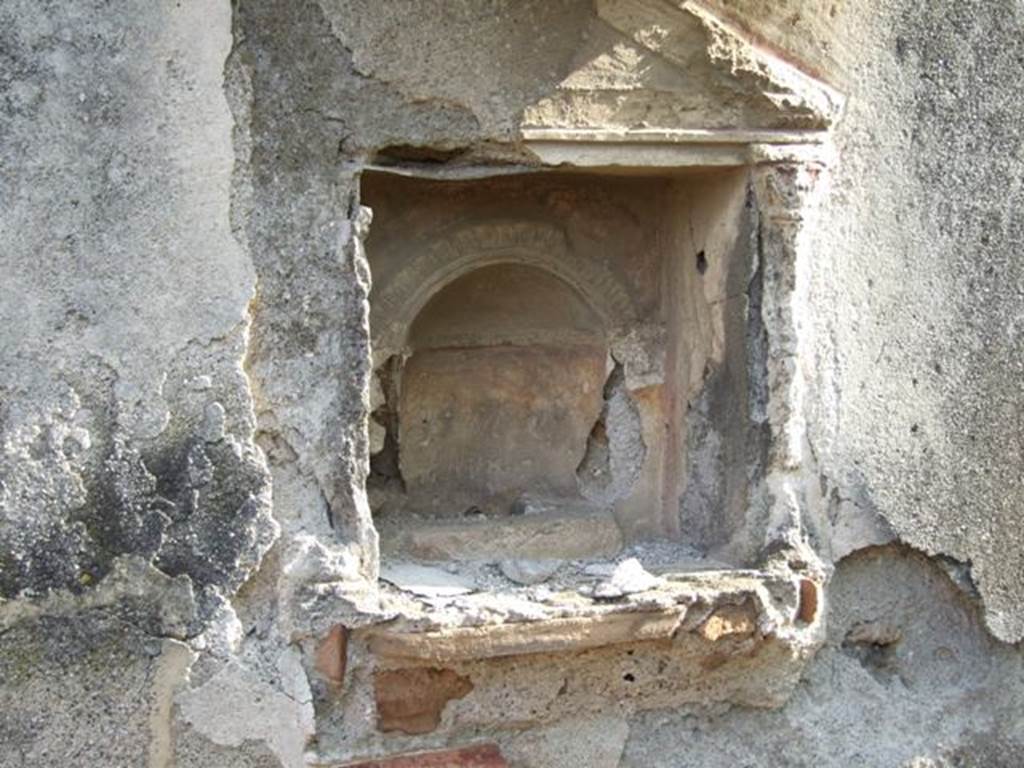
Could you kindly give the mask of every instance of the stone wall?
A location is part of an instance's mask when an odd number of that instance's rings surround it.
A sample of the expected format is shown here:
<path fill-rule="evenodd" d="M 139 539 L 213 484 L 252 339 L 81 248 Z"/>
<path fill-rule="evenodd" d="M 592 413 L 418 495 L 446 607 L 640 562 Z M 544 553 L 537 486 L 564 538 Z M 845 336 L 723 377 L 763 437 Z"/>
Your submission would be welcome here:
<path fill-rule="evenodd" d="M 550 663 L 517 659 L 425 677 L 438 724 L 426 737 L 382 733 L 371 722 L 385 700 L 363 644 L 345 638 L 390 617 L 376 592 L 377 544 L 366 496 L 371 369 L 365 212 L 360 211 L 359 174 L 367 162 L 388 155 L 439 162 L 458 154 L 511 164 L 531 162 L 518 133 L 523 120 L 580 109 L 578 94 L 556 104 L 543 98 L 573 73 L 572 88 L 619 81 L 633 53 L 612 32 L 662 5 L 634 0 L 391 2 L 356 0 L 59 4 L 10 1 L 0 6 L 0 277 L 0 765 L 294 766 L 480 743 L 498 745 L 459 753 L 449 764 L 548 766 L 878 765 L 1019 765 L 1024 759 L 1019 643 L 1024 637 L 1021 408 L 1024 168 L 1024 7 L 1013 0 L 931 3 L 720 0 L 712 10 L 847 95 L 845 111 L 835 128 L 831 187 L 814 234 L 805 316 L 814 324 L 805 366 L 808 439 L 822 501 L 806 532 L 828 575 L 819 649 L 800 674 L 769 655 L 751 661 L 776 687 L 720 697 L 746 678 L 718 671 L 723 686 L 700 695 L 701 678 L 664 699 L 655 655 L 629 645 L 573 660 L 589 706 L 574 712 Z M 656 55 L 640 61 L 644 88 L 669 95 L 651 102 L 606 94 L 587 106 L 615 121 L 684 119 L 704 108 Z M 650 708 L 629 705 L 638 679 L 653 696 Z M 750 617 L 730 623 L 739 655 Z M 716 98 L 735 107 L 736 92 L 723 85 Z M 714 117 L 766 114 L 764 105 Z"/>

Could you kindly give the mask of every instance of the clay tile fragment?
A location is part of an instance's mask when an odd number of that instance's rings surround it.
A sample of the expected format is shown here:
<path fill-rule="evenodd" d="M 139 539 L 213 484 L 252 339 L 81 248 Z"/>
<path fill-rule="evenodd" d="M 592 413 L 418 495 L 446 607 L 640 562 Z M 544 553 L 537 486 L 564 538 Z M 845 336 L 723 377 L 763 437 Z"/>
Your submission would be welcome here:
<path fill-rule="evenodd" d="M 378 719 L 378 729 L 383 732 L 401 731 L 407 734 L 423 734 L 435 730 L 439 724 L 444 709 L 449 701 L 464 697 L 474 688 L 468 677 L 462 676 L 449 669 L 429 668 L 411 668 L 394 670 L 380 670 L 375 675 L 375 691 Z"/>
<path fill-rule="evenodd" d="M 799 602 L 797 614 L 797 618 L 801 621 L 808 624 L 813 622 L 817 614 L 818 608 L 818 589 L 816 583 L 808 579 L 802 579 L 800 582 L 799 597 Z"/>
<path fill-rule="evenodd" d="M 317 648 L 315 663 L 316 670 L 335 690 L 343 685 L 347 663 L 348 629 L 339 623 L 333 627 Z"/>

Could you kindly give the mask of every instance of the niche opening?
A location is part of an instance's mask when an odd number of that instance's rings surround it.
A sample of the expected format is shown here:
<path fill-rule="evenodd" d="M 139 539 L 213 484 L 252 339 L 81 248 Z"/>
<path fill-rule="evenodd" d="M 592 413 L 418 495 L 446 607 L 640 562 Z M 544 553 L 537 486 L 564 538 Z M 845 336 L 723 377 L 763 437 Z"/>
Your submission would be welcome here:
<path fill-rule="evenodd" d="M 728 416 L 725 400 L 733 393 L 740 411 L 745 403 L 744 304 L 727 296 L 746 263 L 734 255 L 744 201 L 745 177 L 740 171 L 718 171 L 657 176 L 551 172 L 447 182 L 378 172 L 364 174 L 362 199 L 375 213 L 366 247 L 374 282 L 370 300 L 374 364 L 369 495 L 385 558 L 437 561 L 493 561 L 510 558 L 608 558 L 632 542 L 656 539 L 681 542 L 681 504 L 688 476 L 690 402 L 705 388 L 706 371 L 721 371 L 721 412 L 707 415 L 722 422 L 716 450 L 745 444 L 743 417 Z M 718 505 L 739 504 L 746 473 L 722 466 L 699 480 L 713 486 Z M 707 537 L 709 528 L 694 526 L 693 536 Z M 693 497 L 706 504 L 709 492 Z"/>

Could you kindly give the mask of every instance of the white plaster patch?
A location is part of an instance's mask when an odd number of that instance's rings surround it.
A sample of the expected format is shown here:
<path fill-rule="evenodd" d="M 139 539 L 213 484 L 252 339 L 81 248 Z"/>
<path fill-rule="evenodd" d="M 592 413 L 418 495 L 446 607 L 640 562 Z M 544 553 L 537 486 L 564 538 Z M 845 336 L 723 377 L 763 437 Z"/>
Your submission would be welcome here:
<path fill-rule="evenodd" d="M 176 700 L 182 719 L 212 741 L 223 746 L 237 747 L 246 741 L 264 741 L 285 768 L 300 768 L 305 765 L 303 757 L 307 741 L 314 734 L 314 713 L 308 682 L 297 658 L 285 658 L 297 655 L 298 651 L 289 648 L 279 660 L 283 690 L 273 686 L 236 662 L 231 663 L 203 685 L 179 695 Z"/>
<path fill-rule="evenodd" d="M 654 589 L 663 584 L 663 580 L 647 572 L 641 563 L 635 558 L 630 558 L 618 564 L 608 579 L 597 586 L 594 590 L 594 596 L 600 598 L 616 598 L 649 590 Z"/>
<path fill-rule="evenodd" d="M 234 654 L 240 646 L 243 636 L 243 627 L 230 601 L 218 593 L 211 597 L 214 601 L 213 612 L 206 630 L 192 642 L 192 646 L 198 650 L 206 651 L 224 657 Z"/>
<path fill-rule="evenodd" d="M 381 578 L 403 590 L 426 597 L 443 597 L 467 594 L 476 590 L 477 586 L 474 582 L 461 575 L 449 573 L 443 569 L 406 563 L 392 563 L 381 568 Z"/>

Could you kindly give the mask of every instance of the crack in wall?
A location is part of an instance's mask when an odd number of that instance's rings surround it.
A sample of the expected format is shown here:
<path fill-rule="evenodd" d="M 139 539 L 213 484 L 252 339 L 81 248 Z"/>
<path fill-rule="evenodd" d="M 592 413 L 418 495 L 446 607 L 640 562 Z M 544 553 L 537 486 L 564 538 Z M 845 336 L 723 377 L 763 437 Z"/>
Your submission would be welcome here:
<path fill-rule="evenodd" d="M 379 448 L 370 454 L 370 473 L 367 479 L 367 489 L 372 511 L 377 513 L 389 498 L 402 496 L 406 491 L 400 463 L 399 398 L 403 360 L 401 355 L 393 355 L 374 371 L 376 398 L 380 401 L 375 403 L 371 393 L 371 449 L 374 442 L 373 432 L 378 432 Z"/>

